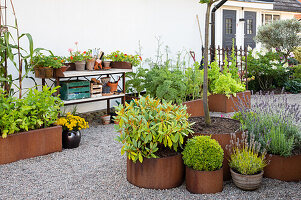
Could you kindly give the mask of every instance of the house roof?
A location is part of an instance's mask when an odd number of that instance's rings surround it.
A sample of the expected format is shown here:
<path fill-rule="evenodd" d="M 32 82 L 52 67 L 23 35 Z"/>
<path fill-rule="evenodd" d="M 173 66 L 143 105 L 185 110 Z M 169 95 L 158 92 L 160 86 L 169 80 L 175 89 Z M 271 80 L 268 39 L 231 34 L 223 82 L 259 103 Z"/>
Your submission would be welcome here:
<path fill-rule="evenodd" d="M 301 13 L 301 0 L 274 0 L 274 10 L 281 11 L 296 12 Z"/>

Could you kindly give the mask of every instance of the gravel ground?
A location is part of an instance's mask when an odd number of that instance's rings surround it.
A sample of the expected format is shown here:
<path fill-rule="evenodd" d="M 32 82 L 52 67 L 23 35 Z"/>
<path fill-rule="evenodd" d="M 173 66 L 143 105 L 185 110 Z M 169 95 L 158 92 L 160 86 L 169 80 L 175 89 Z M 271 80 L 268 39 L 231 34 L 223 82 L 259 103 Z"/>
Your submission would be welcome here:
<path fill-rule="evenodd" d="M 71 150 L 64 150 L 61 152 L 35 158 L 24 160 L 9 164 L 0 166 L 0 200 L 14 199 L 111 199 L 197 199 L 301 199 L 301 182 L 294 182 L 288 183 L 270 179 L 264 179 L 261 188 L 256 191 L 250 192 L 246 192 L 236 188 L 232 182 L 225 182 L 223 192 L 211 195 L 194 195 L 189 193 L 185 188 L 185 183 L 181 186 L 177 188 L 168 190 L 154 190 L 142 189 L 134 186 L 127 182 L 126 177 L 126 158 L 120 155 L 121 145 L 114 140 L 116 134 L 112 125 L 92 127 L 84 131 L 81 144 L 79 148 Z M 290 99 L 301 103 L 301 95 L 291 96 Z"/>

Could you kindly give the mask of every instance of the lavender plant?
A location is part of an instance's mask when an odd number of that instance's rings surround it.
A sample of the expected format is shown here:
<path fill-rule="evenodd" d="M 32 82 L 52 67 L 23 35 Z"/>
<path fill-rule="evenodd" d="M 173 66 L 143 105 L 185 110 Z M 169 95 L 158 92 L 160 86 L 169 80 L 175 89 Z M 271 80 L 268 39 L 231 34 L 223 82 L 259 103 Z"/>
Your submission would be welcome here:
<path fill-rule="evenodd" d="M 261 94 L 253 96 L 255 101 L 249 108 L 245 105 L 241 99 L 235 106 L 238 107 L 239 113 L 234 117 L 240 120 L 242 124 L 242 128 L 248 130 L 250 134 L 254 134 L 256 141 L 260 142 L 263 147 L 269 144 L 267 148 L 268 153 L 287 157 L 292 155 L 295 152 L 300 153 L 301 147 L 301 140 L 300 123 L 301 119 L 300 106 L 296 104 L 289 104 L 288 101 L 287 96 L 281 95 L 275 96 L 274 94 L 270 94 L 264 95 Z"/>

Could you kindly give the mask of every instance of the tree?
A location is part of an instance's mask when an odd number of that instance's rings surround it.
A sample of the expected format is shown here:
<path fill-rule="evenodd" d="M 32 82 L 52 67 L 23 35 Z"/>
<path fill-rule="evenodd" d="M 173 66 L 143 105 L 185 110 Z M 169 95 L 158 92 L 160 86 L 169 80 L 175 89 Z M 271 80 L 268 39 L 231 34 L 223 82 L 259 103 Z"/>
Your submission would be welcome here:
<path fill-rule="evenodd" d="M 288 20 L 279 20 L 259 27 L 258 32 L 256 37 L 256 41 L 262 43 L 264 47 L 271 50 L 273 48 L 277 49 L 278 51 L 285 52 L 285 57 L 287 58 L 290 53 L 297 47 L 300 46 L 301 42 L 301 36 L 297 34 L 301 32 L 301 22 L 300 22 L 295 19 L 290 19 Z"/>

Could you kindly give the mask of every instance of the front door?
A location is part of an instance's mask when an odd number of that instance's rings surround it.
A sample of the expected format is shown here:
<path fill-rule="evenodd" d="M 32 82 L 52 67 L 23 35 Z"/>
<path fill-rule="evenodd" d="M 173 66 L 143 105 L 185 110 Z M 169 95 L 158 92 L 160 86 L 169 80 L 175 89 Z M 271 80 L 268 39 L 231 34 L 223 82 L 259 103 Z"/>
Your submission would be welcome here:
<path fill-rule="evenodd" d="M 233 38 L 235 43 L 236 38 L 236 11 L 234 10 L 223 10 L 223 47 L 226 48 L 232 48 Z"/>
<path fill-rule="evenodd" d="M 245 20 L 244 35 L 245 35 L 244 40 L 244 46 L 246 47 L 250 46 L 251 48 L 255 48 L 256 44 L 254 40 L 254 38 L 256 35 L 256 12 L 252 12 L 246 11 L 244 12 L 245 18 L 244 16 Z"/>

